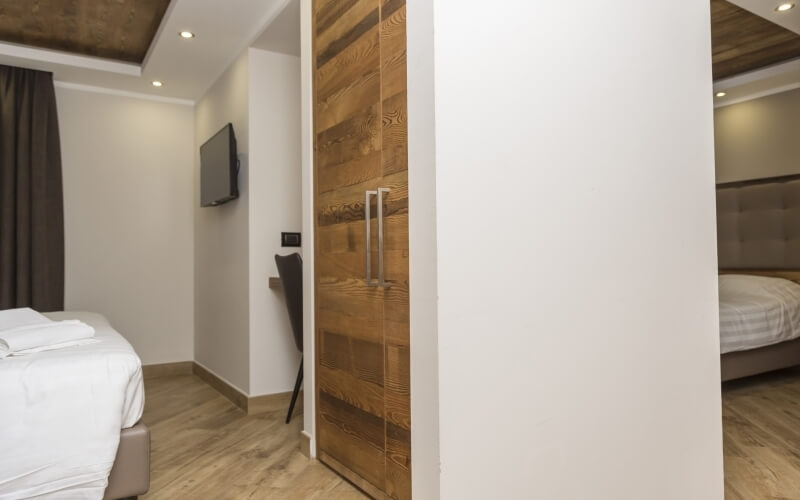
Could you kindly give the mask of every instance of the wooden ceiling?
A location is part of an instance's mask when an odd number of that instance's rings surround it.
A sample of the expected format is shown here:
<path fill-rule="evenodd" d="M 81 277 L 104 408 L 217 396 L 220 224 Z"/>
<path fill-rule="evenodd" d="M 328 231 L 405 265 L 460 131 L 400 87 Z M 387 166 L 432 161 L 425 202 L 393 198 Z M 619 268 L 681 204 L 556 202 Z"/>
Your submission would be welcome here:
<path fill-rule="evenodd" d="M 0 40 L 15 43 L 135 63 L 142 63 L 171 0 L 0 0 Z"/>
<path fill-rule="evenodd" d="M 763 18 L 724 0 L 711 0 L 713 79 L 717 80 L 753 70 L 788 60 L 800 57 L 800 35 L 775 24 Z"/>
<path fill-rule="evenodd" d="M 142 63 L 171 0 L 0 0 L 0 41 L 9 42 L 135 63 Z M 714 80 L 725 78 L 795 58 L 800 58 L 800 36 L 725 0 L 710 0 L 712 26 L 713 74 Z"/>

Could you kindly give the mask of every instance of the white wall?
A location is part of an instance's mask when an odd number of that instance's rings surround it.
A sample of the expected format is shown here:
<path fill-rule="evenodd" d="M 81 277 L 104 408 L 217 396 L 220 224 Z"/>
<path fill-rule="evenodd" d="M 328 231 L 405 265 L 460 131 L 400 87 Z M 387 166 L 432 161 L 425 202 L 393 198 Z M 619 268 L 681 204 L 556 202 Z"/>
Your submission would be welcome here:
<path fill-rule="evenodd" d="M 250 394 L 255 395 L 285 392 L 293 389 L 300 357 L 294 343 L 283 293 L 268 288 L 268 276 L 278 276 L 274 258 L 275 254 L 285 255 L 302 250 L 298 248 L 281 248 L 279 234 L 283 231 L 301 232 L 300 100 L 300 63 L 298 57 L 250 48 L 249 53 L 249 129 L 251 137 L 249 155 L 249 248 L 250 308 Z"/>
<path fill-rule="evenodd" d="M 629 0 L 581 3 L 580 8 L 567 8 L 560 2 L 509 1 L 502 9 L 487 8 L 484 1 L 434 2 L 436 195 L 438 262 L 439 406 L 442 498 L 723 499 L 723 488 L 717 300 L 710 30 L 709 3 L 689 0 L 643 4 Z"/>
<path fill-rule="evenodd" d="M 314 244 L 314 201 L 315 197 L 313 157 L 314 153 L 313 114 L 313 102 L 312 11 L 311 0 L 300 0 L 300 41 L 301 53 L 300 58 L 301 86 L 301 160 L 302 224 L 304 247 L 309 250 L 304 253 L 303 270 L 304 359 L 309 361 L 304 363 L 304 372 L 305 388 L 303 393 L 304 413 L 303 433 L 308 437 L 310 445 L 310 457 L 316 457 L 315 424 L 315 390 L 313 384 L 315 380 L 315 347 L 314 322 L 315 314 Z"/>
<path fill-rule="evenodd" d="M 131 341 L 146 364 L 193 359 L 250 396 L 292 390 L 300 357 L 294 345 L 283 295 L 268 288 L 267 277 L 277 275 L 273 255 L 300 250 L 280 247 L 280 231 L 301 231 L 300 84 L 299 57 L 247 48 L 193 107 L 185 105 L 90 92 L 60 87 L 57 94 L 62 134 L 67 238 L 67 308 L 103 312 Z M 199 146 L 230 121 L 234 125 L 241 164 L 239 178 L 240 198 L 218 207 L 199 207 Z"/>
<path fill-rule="evenodd" d="M 800 129 L 800 90 L 794 90 L 715 109 L 716 180 L 721 183 L 785 175 L 800 173 L 800 141 L 797 134 Z"/>
<path fill-rule="evenodd" d="M 293 389 L 300 357 L 294 344 L 283 294 L 268 288 L 268 277 L 278 275 L 273 256 L 301 250 L 280 247 L 280 232 L 301 230 L 300 103 L 300 66 L 298 57 L 251 48 L 245 50 L 196 105 L 196 141 L 198 146 L 228 122 L 232 122 L 237 138 L 241 170 L 239 176 L 240 199 L 217 207 L 201 208 L 195 199 L 196 266 L 195 306 L 196 328 L 195 360 L 250 396 L 285 392 Z M 199 175 L 195 185 L 199 193 Z"/>
<path fill-rule="evenodd" d="M 429 0 L 408 0 L 407 5 L 408 122 L 409 140 L 409 205 L 410 313 L 412 456 L 412 493 L 415 498 L 431 499 L 439 497 L 440 485 L 438 336 L 437 331 L 438 292 L 437 287 L 436 202 L 435 118 L 433 30 L 433 3 Z"/>
<path fill-rule="evenodd" d="M 249 391 L 250 376 L 249 283 L 249 194 L 248 189 L 249 111 L 248 87 L 249 83 L 248 55 L 246 49 L 195 105 L 195 195 L 194 199 L 195 287 L 195 360 L 245 393 Z M 236 137 L 240 163 L 239 184 L 240 198 L 216 207 L 199 207 L 199 146 L 229 122 L 233 124 Z"/>
<path fill-rule="evenodd" d="M 193 238 L 192 221 L 194 160 L 193 109 L 189 106 L 86 91 L 57 85 L 56 90 L 62 153 L 65 215 L 66 274 L 65 307 L 69 310 L 86 310 L 102 313 L 131 343 L 145 364 L 191 360 L 193 356 Z"/>

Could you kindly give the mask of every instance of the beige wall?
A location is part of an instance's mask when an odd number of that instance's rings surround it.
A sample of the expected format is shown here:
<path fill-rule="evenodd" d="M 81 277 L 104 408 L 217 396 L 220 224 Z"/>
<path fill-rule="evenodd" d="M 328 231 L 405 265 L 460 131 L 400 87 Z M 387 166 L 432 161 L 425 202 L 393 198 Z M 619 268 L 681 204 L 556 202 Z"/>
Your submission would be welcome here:
<path fill-rule="evenodd" d="M 191 106 L 113 95 L 57 86 L 56 92 L 60 127 L 64 184 L 66 265 L 66 309 L 93 311 L 104 314 L 131 343 L 145 364 L 191 360 L 193 355 L 193 236 L 192 223 L 194 151 L 193 110 Z"/>
<path fill-rule="evenodd" d="M 201 208 L 195 195 L 195 360 L 249 395 L 270 394 L 292 390 L 300 357 L 295 347 L 282 294 L 268 288 L 268 277 L 277 275 L 274 260 L 275 253 L 291 253 L 300 249 L 280 247 L 280 231 L 300 231 L 300 141 L 299 58 L 258 49 L 246 49 L 196 105 L 195 122 L 197 147 L 228 122 L 233 123 L 237 139 L 241 170 L 239 176 L 240 199 L 215 207 Z M 199 193 L 198 175 L 194 184 Z"/>
<path fill-rule="evenodd" d="M 715 131 L 716 181 L 720 183 L 800 173 L 800 140 L 798 140 L 800 128 L 800 89 L 715 109 Z"/>
<path fill-rule="evenodd" d="M 195 259 L 195 349 L 195 360 L 245 393 L 249 392 L 249 335 L 248 212 L 249 124 L 248 101 L 248 58 L 246 50 L 223 74 L 195 106 L 195 195 L 194 199 Z M 233 123 L 241 166 L 239 177 L 240 198 L 216 207 L 199 207 L 199 146 L 229 122 Z"/>
<path fill-rule="evenodd" d="M 299 354 L 295 346 L 283 294 L 268 288 L 267 276 L 278 276 L 273 255 L 301 252 L 300 248 L 281 248 L 279 234 L 283 231 L 301 231 L 300 102 L 300 66 L 298 57 L 251 48 L 249 52 L 249 130 L 251 137 L 249 155 L 249 264 L 250 290 L 250 395 L 259 395 L 289 391 L 293 389 L 299 363 Z"/>

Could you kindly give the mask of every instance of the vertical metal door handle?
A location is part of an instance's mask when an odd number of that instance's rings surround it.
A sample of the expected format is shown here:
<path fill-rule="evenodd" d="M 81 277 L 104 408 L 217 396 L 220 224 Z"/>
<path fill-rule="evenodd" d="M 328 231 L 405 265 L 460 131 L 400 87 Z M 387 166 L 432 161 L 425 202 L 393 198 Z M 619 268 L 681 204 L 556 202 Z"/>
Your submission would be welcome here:
<path fill-rule="evenodd" d="M 370 287 L 375 287 L 379 286 L 379 283 L 373 282 L 371 275 L 371 232 L 370 221 L 371 215 L 370 208 L 371 196 L 376 194 L 380 198 L 379 191 L 367 190 L 365 193 L 365 256 L 365 284 Z M 378 209 L 378 214 L 381 214 L 380 202 L 379 200 Z"/>
<path fill-rule="evenodd" d="M 391 189 L 378 187 L 377 192 L 377 208 L 378 240 L 378 286 L 386 288 L 390 286 L 385 280 L 384 271 L 384 231 L 383 224 L 384 220 L 383 215 L 383 193 L 389 193 Z"/>

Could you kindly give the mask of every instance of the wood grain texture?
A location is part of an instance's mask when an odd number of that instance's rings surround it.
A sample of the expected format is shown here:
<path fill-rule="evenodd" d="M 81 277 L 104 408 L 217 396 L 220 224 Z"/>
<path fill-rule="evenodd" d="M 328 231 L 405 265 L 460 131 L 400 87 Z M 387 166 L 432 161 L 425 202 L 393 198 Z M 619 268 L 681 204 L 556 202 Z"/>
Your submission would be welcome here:
<path fill-rule="evenodd" d="M 800 456 L 797 451 L 800 447 L 800 369 L 795 368 L 730 382 L 723 384 L 722 400 L 725 483 L 725 499 L 732 500 L 796 499 L 800 490 Z"/>
<path fill-rule="evenodd" d="M 247 415 L 197 377 L 190 375 L 146 379 L 146 402 L 143 420 L 151 431 L 151 489 L 142 500 L 203 499 L 274 499 L 352 500 L 368 498 L 324 465 L 303 455 L 300 450 L 302 418 L 295 418 L 287 425 L 283 423 L 285 409 L 254 415 Z"/>
<path fill-rule="evenodd" d="M 268 280 L 268 288 L 278 290 L 282 289 L 282 283 L 280 279 L 280 277 L 269 277 Z"/>
<path fill-rule="evenodd" d="M 371 106 L 319 134 L 317 138 L 318 184 L 319 192 L 328 192 L 341 187 L 356 185 L 380 176 L 381 158 L 380 125 L 377 112 L 377 106 Z"/>
<path fill-rule="evenodd" d="M 330 25 L 326 28 L 316 29 L 316 65 L 318 69 L 329 61 L 371 29 L 377 25 L 379 17 L 378 4 L 373 0 L 358 0 L 353 2 L 338 15 L 332 15 Z"/>
<path fill-rule="evenodd" d="M 800 35 L 795 33 L 724 0 L 711 0 L 711 21 L 713 76 L 715 80 L 732 76 L 795 58 L 800 57 Z"/>
<path fill-rule="evenodd" d="M 390 497 L 360 476 L 356 474 L 346 466 L 340 462 L 334 457 L 321 450 L 319 457 L 321 461 L 329 466 L 333 470 L 368 494 L 371 498 L 379 500 L 389 499 Z"/>
<path fill-rule="evenodd" d="M 408 159 L 406 45 L 406 9 L 404 0 L 382 0 L 381 21 L 382 168 L 384 179 L 399 185 L 390 191 L 387 200 L 387 245 L 395 251 L 386 254 L 387 275 L 394 285 L 385 291 L 383 320 L 386 372 L 384 397 L 386 429 L 386 493 L 392 498 L 404 499 L 411 498 L 411 443 L 409 282 L 408 259 Z"/>
<path fill-rule="evenodd" d="M 0 40 L 15 43 L 134 63 L 142 63 L 171 0 L 0 0 Z"/>
<path fill-rule="evenodd" d="M 376 498 L 411 498 L 409 327 L 408 298 L 408 183 L 405 2 L 401 0 L 316 0 L 312 1 L 314 44 L 315 217 L 316 377 L 315 385 L 318 457 Z M 384 201 L 384 269 L 390 288 L 368 287 L 365 283 L 365 253 L 372 255 L 372 274 L 377 277 L 377 208 L 374 196 L 370 200 L 371 219 L 365 220 L 365 191 L 388 188 Z M 374 237 L 366 242 L 367 223 Z"/>

